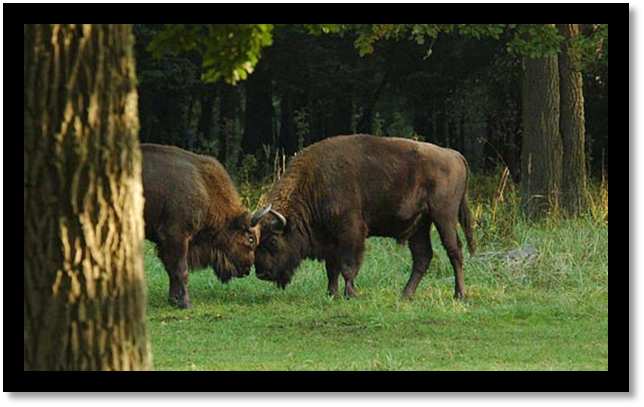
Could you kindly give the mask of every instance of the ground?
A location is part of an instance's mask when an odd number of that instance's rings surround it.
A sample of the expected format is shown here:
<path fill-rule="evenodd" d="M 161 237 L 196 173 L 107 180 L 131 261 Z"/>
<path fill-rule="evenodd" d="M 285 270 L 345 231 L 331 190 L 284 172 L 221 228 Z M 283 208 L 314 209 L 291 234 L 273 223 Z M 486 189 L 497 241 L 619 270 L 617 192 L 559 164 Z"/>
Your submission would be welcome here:
<path fill-rule="evenodd" d="M 291 284 L 284 290 L 251 275 L 223 286 L 208 269 L 191 273 L 189 286 L 193 309 L 182 310 L 171 307 L 167 301 L 168 279 L 151 243 L 146 242 L 145 262 L 148 285 L 148 327 L 152 343 L 154 367 L 158 370 L 608 370 L 608 225 L 585 218 L 536 224 L 518 223 L 512 227 L 511 239 L 488 240 L 483 230 L 479 235 L 479 252 L 475 257 L 465 256 L 466 301 L 453 300 L 453 276 L 449 262 L 434 229 L 433 239 L 435 255 L 428 273 L 411 301 L 400 299 L 400 293 L 410 273 L 411 259 L 408 249 L 389 239 L 369 238 L 364 263 L 356 280 L 360 298 L 350 300 L 329 298 L 326 294 L 326 274 L 322 263 L 307 261 L 300 266 Z M 508 250 L 533 246 L 536 255 L 509 259 L 505 256 Z"/>

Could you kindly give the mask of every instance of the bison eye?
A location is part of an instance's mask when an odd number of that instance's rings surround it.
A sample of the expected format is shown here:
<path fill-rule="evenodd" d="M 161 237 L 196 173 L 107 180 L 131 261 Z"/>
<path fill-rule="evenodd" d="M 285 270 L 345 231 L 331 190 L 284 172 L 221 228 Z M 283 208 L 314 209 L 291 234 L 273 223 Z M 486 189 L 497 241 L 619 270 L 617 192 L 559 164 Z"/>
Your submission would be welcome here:
<path fill-rule="evenodd" d="M 256 244 L 255 243 L 255 239 L 254 236 L 250 236 L 248 239 L 249 243 L 252 245 Z"/>

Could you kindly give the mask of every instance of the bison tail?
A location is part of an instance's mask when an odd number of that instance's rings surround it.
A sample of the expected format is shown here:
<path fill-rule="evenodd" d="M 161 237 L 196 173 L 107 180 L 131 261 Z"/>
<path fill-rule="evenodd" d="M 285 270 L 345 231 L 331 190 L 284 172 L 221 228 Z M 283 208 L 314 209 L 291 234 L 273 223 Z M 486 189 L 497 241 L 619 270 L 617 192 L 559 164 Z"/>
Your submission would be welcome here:
<path fill-rule="evenodd" d="M 471 213 L 468 206 L 467 189 L 468 185 L 469 171 L 469 167 L 467 163 L 463 157 L 466 168 L 467 173 L 466 177 L 465 186 L 459 209 L 459 222 L 464 231 L 467 242 L 468 248 L 470 255 L 474 255 L 476 251 L 476 244 L 473 235 L 472 220 Z"/>

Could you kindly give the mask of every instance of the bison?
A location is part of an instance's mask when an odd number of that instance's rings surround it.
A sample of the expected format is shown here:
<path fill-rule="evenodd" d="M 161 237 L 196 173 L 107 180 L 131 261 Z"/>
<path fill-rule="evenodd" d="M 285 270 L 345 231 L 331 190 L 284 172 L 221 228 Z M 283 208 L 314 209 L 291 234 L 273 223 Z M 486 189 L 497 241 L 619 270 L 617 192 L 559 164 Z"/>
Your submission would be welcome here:
<path fill-rule="evenodd" d="M 329 138 L 308 147 L 293 158 L 282 178 L 273 186 L 267 197 L 270 206 L 266 211 L 272 213 L 260 221 L 261 239 L 255 255 L 255 272 L 259 279 L 273 281 L 282 289 L 289 283 L 296 268 L 304 258 L 323 260 L 326 267 L 329 294 L 337 296 L 338 278 L 341 273 L 345 282 L 345 297 L 355 296 L 354 281 L 361 265 L 367 236 L 378 236 L 396 238 L 400 244 L 407 241 L 413 258 L 412 272 L 403 292 L 404 297 L 411 298 L 427 270 L 433 255 L 429 229 L 433 223 L 437 228 L 454 270 L 456 298 L 464 298 L 464 286 L 462 245 L 457 233 L 457 221 L 463 226 L 470 253 L 475 251 L 471 218 L 467 200 L 468 163 L 459 152 L 428 143 L 399 138 L 385 138 L 368 135 L 348 135 Z"/>
<path fill-rule="evenodd" d="M 156 243 L 159 256 L 169 276 L 169 301 L 182 308 L 187 308 L 191 305 L 188 292 L 188 269 L 212 267 L 216 276 L 225 284 L 233 277 L 247 276 L 254 261 L 254 254 L 259 238 L 258 221 L 267 212 L 252 215 L 245 209 L 227 172 L 217 160 L 207 156 L 195 154 L 177 147 L 152 144 L 142 144 L 143 168 L 142 176 L 143 180 L 145 233 L 146 238 Z"/>

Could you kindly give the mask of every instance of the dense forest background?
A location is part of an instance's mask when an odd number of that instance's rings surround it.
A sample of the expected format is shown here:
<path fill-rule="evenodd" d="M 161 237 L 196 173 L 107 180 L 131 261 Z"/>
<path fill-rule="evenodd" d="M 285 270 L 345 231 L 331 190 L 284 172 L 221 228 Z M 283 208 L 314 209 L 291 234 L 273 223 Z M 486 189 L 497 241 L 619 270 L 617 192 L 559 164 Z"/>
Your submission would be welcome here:
<path fill-rule="evenodd" d="M 512 34 L 506 32 L 498 38 L 467 36 L 446 32 L 426 42 L 385 39 L 375 43 L 373 52 L 361 56 L 354 45 L 359 34 L 350 32 L 318 36 L 298 25 L 275 26 L 271 45 L 261 50 L 261 57 L 249 77 L 233 86 L 221 80 L 210 84 L 204 81 L 203 54 L 199 52 L 183 52 L 154 58 L 148 46 L 163 29 L 163 25 L 134 25 L 141 130 L 140 141 L 175 145 L 218 157 L 233 176 L 260 180 L 275 171 L 276 162 L 286 161 L 301 148 L 327 137 L 358 132 L 418 139 L 457 149 L 465 155 L 475 172 L 490 172 L 506 165 L 516 183 L 521 175 L 522 102 L 521 95 L 522 57 L 506 50 Z M 583 68 L 583 81 L 586 133 L 585 143 L 588 173 L 595 176 L 608 169 L 608 64 L 593 63 Z M 589 35 L 597 26 L 581 25 L 582 34 Z"/>

